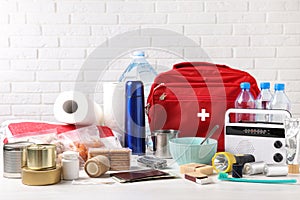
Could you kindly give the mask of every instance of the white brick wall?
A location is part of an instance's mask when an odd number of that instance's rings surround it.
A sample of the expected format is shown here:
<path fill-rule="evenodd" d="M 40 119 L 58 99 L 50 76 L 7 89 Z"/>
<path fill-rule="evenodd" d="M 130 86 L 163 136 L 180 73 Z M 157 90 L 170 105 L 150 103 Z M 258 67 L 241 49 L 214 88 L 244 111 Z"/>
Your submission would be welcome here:
<path fill-rule="evenodd" d="M 56 97 L 60 92 L 73 89 L 79 81 L 82 90 L 92 93 L 95 85 L 99 78 L 97 74 L 99 68 L 109 67 L 102 79 L 106 81 L 116 81 L 130 60 L 127 53 L 128 47 L 139 48 L 152 46 L 162 48 L 154 50 L 148 50 L 148 59 L 160 72 L 168 69 L 173 64 L 182 60 L 181 56 L 197 61 L 205 60 L 229 65 L 235 68 L 242 69 L 250 72 L 258 81 L 285 82 L 287 93 L 292 101 L 292 111 L 295 116 L 300 116 L 300 80 L 299 76 L 300 68 L 300 0 L 218 0 L 214 1 L 206 0 L 154 0 L 140 1 L 132 0 L 91 0 L 87 1 L 75 0 L 70 1 L 52 0 L 16 0 L 10 1 L 0 0 L 0 122 L 13 118 L 53 120 L 52 107 Z M 138 35 L 127 38 L 115 38 L 116 35 L 137 30 Z M 179 35 L 175 36 L 144 28 L 156 28 L 174 31 Z M 110 56 L 115 52 L 124 53 L 116 60 Z M 101 46 L 101 54 L 93 53 L 97 46 Z M 199 47 L 203 48 L 209 58 L 201 54 Z M 182 40 L 183 36 L 191 39 L 193 43 Z M 82 70 L 84 66 L 88 66 L 87 70 Z M 94 59 L 87 59 L 90 54 Z"/>

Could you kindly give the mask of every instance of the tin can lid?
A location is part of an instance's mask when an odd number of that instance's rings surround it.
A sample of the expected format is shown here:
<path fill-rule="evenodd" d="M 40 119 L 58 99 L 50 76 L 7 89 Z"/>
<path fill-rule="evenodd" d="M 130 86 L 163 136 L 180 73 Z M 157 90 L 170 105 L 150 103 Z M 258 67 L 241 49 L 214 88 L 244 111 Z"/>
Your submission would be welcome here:
<path fill-rule="evenodd" d="M 8 143 L 3 146 L 3 149 L 7 151 L 16 150 L 22 150 L 31 145 L 35 143 L 24 141 L 20 142 Z"/>
<path fill-rule="evenodd" d="M 27 148 L 30 150 L 35 150 L 42 151 L 46 150 L 45 151 L 53 149 L 55 150 L 56 149 L 56 145 L 54 144 L 34 144 L 32 145 L 31 145 Z"/>

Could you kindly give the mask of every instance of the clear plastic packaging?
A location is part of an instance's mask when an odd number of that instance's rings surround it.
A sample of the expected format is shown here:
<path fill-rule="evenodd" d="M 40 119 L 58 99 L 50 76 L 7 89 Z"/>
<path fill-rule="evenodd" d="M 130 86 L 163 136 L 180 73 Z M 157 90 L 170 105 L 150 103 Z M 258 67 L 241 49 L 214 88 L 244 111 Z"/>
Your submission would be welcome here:
<path fill-rule="evenodd" d="M 116 137 L 112 136 L 106 137 L 101 138 L 97 126 L 89 126 L 85 127 L 70 131 L 62 133 L 58 135 L 59 140 L 64 146 L 64 151 L 75 151 L 79 152 L 81 167 L 87 159 L 88 157 L 88 152 L 89 148 L 121 148 L 121 145 L 119 141 Z"/>
<path fill-rule="evenodd" d="M 287 159 L 287 164 L 291 164 L 294 165 L 299 164 L 300 160 L 299 156 L 300 146 L 300 123 L 299 119 L 291 118 L 289 119 L 285 119 L 285 123 L 286 141 L 286 145 L 287 155 L 286 161 Z"/>
<path fill-rule="evenodd" d="M 37 144 L 51 144 L 56 143 L 58 139 L 57 136 L 57 130 L 55 129 L 50 129 L 46 130 L 37 132 L 30 132 L 19 135 L 7 137 L 7 141 L 10 143 L 25 141 L 30 142 Z"/>
<path fill-rule="evenodd" d="M 87 127 L 86 127 L 74 130 L 59 134 L 58 136 L 60 141 L 64 144 L 65 149 L 63 150 L 67 151 L 67 150 L 80 152 L 79 153 L 80 157 L 85 161 L 87 160 L 88 150 L 89 147 L 104 147 L 104 145 L 101 141 L 99 134 L 99 132 L 96 126 L 89 126 Z"/>

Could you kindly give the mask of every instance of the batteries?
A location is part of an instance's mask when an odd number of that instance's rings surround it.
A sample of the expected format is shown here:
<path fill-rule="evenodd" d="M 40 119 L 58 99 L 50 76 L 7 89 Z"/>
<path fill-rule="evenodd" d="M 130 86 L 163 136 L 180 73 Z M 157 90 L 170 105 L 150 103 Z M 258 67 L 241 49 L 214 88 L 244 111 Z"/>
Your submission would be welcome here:
<path fill-rule="evenodd" d="M 265 164 L 263 161 L 259 161 L 259 162 L 246 163 L 244 166 L 243 171 L 243 173 L 247 175 L 251 175 L 262 174 L 264 170 Z"/>

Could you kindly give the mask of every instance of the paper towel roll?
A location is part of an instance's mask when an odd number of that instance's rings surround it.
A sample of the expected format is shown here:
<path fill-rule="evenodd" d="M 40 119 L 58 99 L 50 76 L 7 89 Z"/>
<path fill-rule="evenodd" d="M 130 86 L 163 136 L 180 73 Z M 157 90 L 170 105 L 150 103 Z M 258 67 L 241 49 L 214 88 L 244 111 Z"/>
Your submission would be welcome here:
<path fill-rule="evenodd" d="M 120 133 L 124 133 L 125 113 L 125 90 L 124 83 L 110 82 L 107 82 L 103 83 L 103 100 L 104 120 L 104 124 L 109 127 L 113 130 L 118 132 Z"/>
<path fill-rule="evenodd" d="M 80 92 L 76 91 L 70 91 L 66 92 L 62 92 L 57 98 L 54 105 L 54 115 L 57 120 L 68 124 L 85 125 L 91 125 L 93 124 L 98 125 L 102 125 L 103 121 L 103 113 L 101 107 L 93 101 L 89 99 L 86 95 Z"/>

